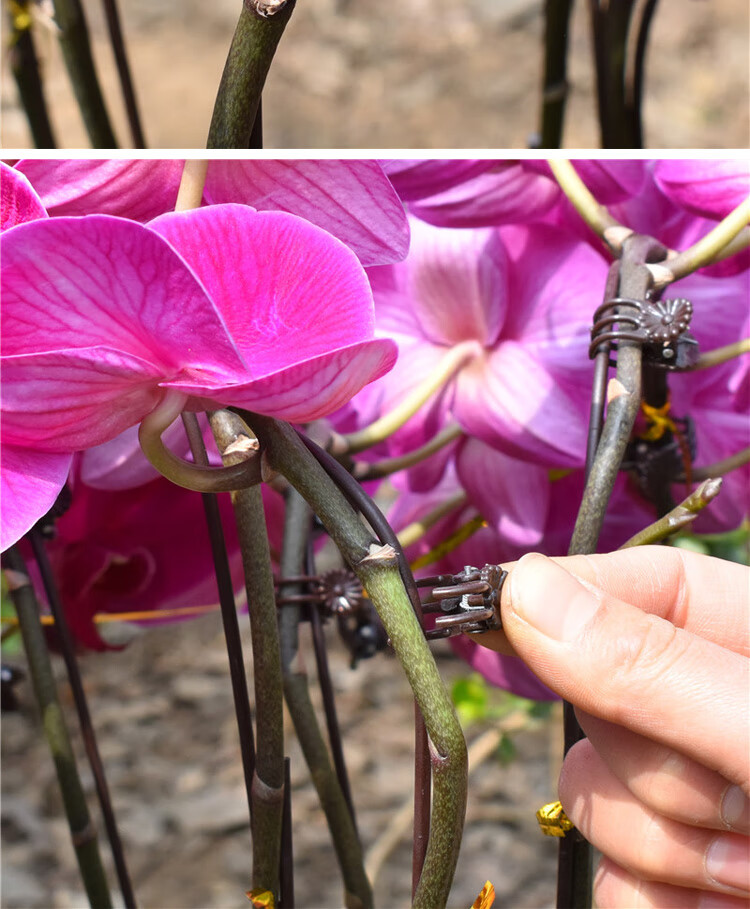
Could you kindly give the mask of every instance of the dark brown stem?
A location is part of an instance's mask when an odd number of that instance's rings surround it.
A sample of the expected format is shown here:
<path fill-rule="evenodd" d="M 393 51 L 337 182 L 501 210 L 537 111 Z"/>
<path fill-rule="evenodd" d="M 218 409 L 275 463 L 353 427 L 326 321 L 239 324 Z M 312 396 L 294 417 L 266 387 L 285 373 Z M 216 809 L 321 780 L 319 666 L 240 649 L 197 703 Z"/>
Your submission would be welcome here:
<path fill-rule="evenodd" d="M 43 90 L 38 59 L 36 53 L 31 25 L 31 3 L 27 0 L 18 0 L 15 6 L 9 5 L 9 20 L 10 26 L 7 43 L 10 66 L 18 89 L 20 100 L 26 114 L 35 147 L 42 149 L 50 149 L 56 147 Z"/>
<path fill-rule="evenodd" d="M 136 902 L 117 825 L 104 769 L 100 754 L 75 651 L 75 644 L 67 620 L 41 534 L 33 529 L 29 537 L 55 625 L 55 629 L 62 653 L 78 717 L 86 753 L 90 765 L 124 903 L 127 909 L 134 909 Z"/>
<path fill-rule="evenodd" d="M 563 125 L 566 101 L 568 93 L 567 70 L 568 36 L 569 22 L 574 0 L 545 0 L 545 35 L 544 39 L 545 55 L 540 136 L 541 148 L 560 148 L 562 144 Z"/>
<path fill-rule="evenodd" d="M 207 148 L 251 148 L 259 138 L 255 129 L 263 87 L 278 44 L 294 8 L 295 0 L 244 0 L 243 5 L 220 83 L 207 142 Z"/>
<path fill-rule="evenodd" d="M 631 125 L 630 129 L 634 142 L 634 147 L 644 148 L 643 121 L 643 93 L 645 82 L 645 61 L 650 27 L 658 4 L 658 0 L 645 0 L 642 5 L 632 65 L 629 70 L 626 86 L 626 109 Z"/>

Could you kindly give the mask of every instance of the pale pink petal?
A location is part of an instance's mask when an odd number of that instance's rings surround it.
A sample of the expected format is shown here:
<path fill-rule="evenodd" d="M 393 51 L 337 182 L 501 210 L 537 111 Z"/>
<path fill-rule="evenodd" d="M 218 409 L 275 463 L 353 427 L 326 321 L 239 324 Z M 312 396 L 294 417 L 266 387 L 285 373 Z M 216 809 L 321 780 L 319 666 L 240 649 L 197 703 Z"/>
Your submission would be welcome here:
<path fill-rule="evenodd" d="M 376 339 L 358 343 L 291 364 L 274 373 L 249 382 L 215 389 L 187 384 L 187 380 L 161 383 L 166 387 L 171 387 L 194 396 L 188 406 L 200 408 L 206 400 L 220 405 L 233 405 L 292 422 L 307 422 L 326 415 L 341 407 L 367 383 L 381 376 L 393 366 L 397 353 L 396 345 L 390 339 Z"/>
<path fill-rule="evenodd" d="M 512 458 L 476 439 L 469 439 L 461 446 L 456 459 L 458 476 L 472 503 L 505 541 L 529 549 L 538 546 L 543 537 L 549 502 L 550 485 L 546 468 Z"/>
<path fill-rule="evenodd" d="M 16 445 L 33 447 L 48 451 L 76 451 L 104 442 L 137 423 L 158 404 L 164 393 L 157 386 L 162 374 L 150 363 L 119 351 L 99 347 L 72 351 L 61 351 L 2 358 L 2 427 L 5 440 Z"/>
<path fill-rule="evenodd" d="M 0 229 L 4 231 L 21 223 L 48 217 L 43 204 L 25 177 L 13 168 L 0 161 Z"/>
<path fill-rule="evenodd" d="M 5 354 L 17 354 L 100 346 L 117 349 L 154 364 L 166 375 L 199 364 L 198 375 L 222 375 L 235 372 L 243 366 L 221 317 L 191 271 L 160 235 L 137 223 L 107 216 L 94 215 L 84 218 L 54 218 L 26 223 L 2 235 L 2 329 Z"/>
<path fill-rule="evenodd" d="M 256 160 L 211 161 L 207 178 L 205 196 L 210 203 L 234 202 L 245 203 L 259 210 L 291 212 L 324 229 L 351 247 L 365 266 L 401 261 L 408 251 L 409 237 L 408 227 L 401 202 L 379 164 L 375 161 L 307 160 Z"/>
<path fill-rule="evenodd" d="M 750 194 L 750 162 L 746 159 L 720 160 L 708 159 L 688 160 L 676 159 L 655 162 L 654 177 L 657 185 L 673 201 L 692 212 L 711 218 L 724 218 Z"/>
<path fill-rule="evenodd" d="M 374 323 L 372 296 L 364 270 L 349 248 L 326 232 L 294 215 L 278 212 L 256 212 L 245 206 L 229 204 L 162 216 L 149 225 L 165 237 L 188 263 L 204 285 L 227 324 L 235 342 L 245 358 L 250 376 L 257 379 L 295 363 L 371 337 Z"/>
<path fill-rule="evenodd" d="M 118 215 L 140 221 L 145 221 L 174 208 L 184 163 L 180 160 L 117 159 L 87 160 L 55 160 L 21 159 L 15 167 L 27 176 L 52 216 L 96 214 Z"/>
<path fill-rule="evenodd" d="M 514 161 L 496 162 L 491 170 L 434 196 L 419 201 L 410 205 L 410 210 L 421 219 L 438 226 L 463 228 L 468 227 L 484 227 L 532 220 L 547 211 L 559 197 L 560 191 L 554 182 L 540 175 L 527 171 L 520 162 Z"/>
<path fill-rule="evenodd" d="M 570 467 L 582 464 L 585 454 L 588 408 L 587 399 L 569 390 L 523 345 L 509 341 L 503 343 L 482 362 L 471 363 L 459 374 L 454 406 L 455 417 L 469 435 L 473 435 L 511 456 L 549 467 Z"/>
<path fill-rule="evenodd" d="M 478 175 L 494 166 L 494 160 L 461 159 L 453 160 L 436 159 L 381 159 L 380 163 L 403 201 L 409 202 L 437 194 Z"/>
<path fill-rule="evenodd" d="M 415 219 L 412 223 L 413 238 L 411 252 L 407 262 L 391 267 L 393 274 L 390 288 L 383 291 L 384 279 L 374 284 L 378 331 L 391 333 L 408 329 L 403 312 L 410 311 L 414 326 L 412 330 L 430 343 L 450 347 L 467 340 L 475 340 L 481 344 L 492 345 L 500 332 L 508 305 L 506 255 L 497 231 L 490 229 L 464 230 L 435 227 Z"/>
<path fill-rule="evenodd" d="M 2 469 L 0 473 L 0 536 L 1 540 L 0 547 L 3 551 L 19 540 L 54 504 L 67 478 L 72 458 L 71 454 L 48 453 L 10 445 L 4 441 L 2 448 Z"/>

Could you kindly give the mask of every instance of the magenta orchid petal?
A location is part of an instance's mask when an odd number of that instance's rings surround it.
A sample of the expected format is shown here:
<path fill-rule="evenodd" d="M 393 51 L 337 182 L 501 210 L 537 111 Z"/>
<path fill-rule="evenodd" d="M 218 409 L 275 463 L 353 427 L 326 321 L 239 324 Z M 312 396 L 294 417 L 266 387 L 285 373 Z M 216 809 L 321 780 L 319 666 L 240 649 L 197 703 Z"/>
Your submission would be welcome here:
<path fill-rule="evenodd" d="M 95 215 L 84 218 L 54 218 L 22 225 L 2 235 L 2 327 L 5 352 L 15 355 L 101 346 L 151 362 L 169 376 L 189 364 L 200 363 L 199 374 L 221 376 L 244 367 L 219 313 L 187 266 L 158 234 L 133 221 Z"/>
<path fill-rule="evenodd" d="M 0 229 L 4 231 L 21 223 L 49 217 L 41 200 L 26 178 L 12 167 L 0 162 Z"/>
<path fill-rule="evenodd" d="M 231 405 L 266 414 L 292 422 L 306 422 L 325 416 L 341 407 L 368 382 L 380 377 L 392 367 L 397 355 L 397 346 L 390 339 L 376 339 L 358 343 L 291 364 L 271 374 L 237 385 L 222 385 L 220 389 L 190 384 L 188 379 L 162 383 L 166 387 L 174 388 L 193 397 L 187 406 L 202 409 L 214 402 L 214 406 Z"/>
<path fill-rule="evenodd" d="M 75 451 L 99 444 L 117 435 L 127 427 L 138 422 L 158 404 L 164 394 L 158 387 L 161 372 L 148 362 L 119 351 L 99 347 L 72 351 L 61 351 L 2 358 L 3 399 L 2 404 L 2 425 L 4 438 L 11 443 L 49 451 Z"/>
<path fill-rule="evenodd" d="M 497 162 L 493 168 L 472 179 L 436 195 L 412 204 L 409 209 L 418 217 L 436 226 L 461 228 L 496 226 L 502 224 L 530 221 L 546 212 L 559 199 L 560 191 L 556 183 L 540 175 L 527 171 L 519 161 Z"/>
<path fill-rule="evenodd" d="M 488 356 L 485 363 L 471 363 L 458 375 L 454 409 L 455 416 L 469 435 L 473 435 L 511 456 L 551 467 L 566 467 L 581 464 L 585 453 L 586 423 L 585 407 L 580 398 L 567 390 L 562 380 L 549 372 L 534 354 L 517 342 L 507 341 Z"/>
<path fill-rule="evenodd" d="M 15 165 L 17 170 L 26 175 L 52 216 L 83 215 L 92 213 L 118 215 L 139 221 L 146 221 L 163 212 L 174 209 L 183 166 L 182 160 L 125 160 L 121 159 L 87 160 L 50 160 L 22 159 Z"/>
<path fill-rule="evenodd" d="M 401 198 L 404 202 L 411 202 L 428 196 L 432 196 L 475 177 L 494 166 L 495 162 L 490 159 L 425 160 L 421 159 L 381 159 L 380 163 Z"/>
<path fill-rule="evenodd" d="M 43 452 L 11 445 L 4 439 L 2 449 L 2 469 L 0 473 L 0 547 L 3 551 L 18 541 L 53 505 L 66 481 L 73 455 Z"/>
<path fill-rule="evenodd" d="M 663 193 L 674 202 L 691 212 L 711 218 L 724 218 L 750 194 L 750 164 L 746 159 L 722 160 L 686 160 L 676 159 L 657 161 L 654 168 L 654 180 Z"/>
<path fill-rule="evenodd" d="M 456 460 L 458 476 L 472 503 L 505 541 L 526 548 L 537 547 L 543 538 L 549 502 L 550 486 L 547 469 L 509 457 L 475 439 L 468 439 L 460 448 Z"/>
<path fill-rule="evenodd" d="M 409 232 L 402 204 L 380 165 L 376 161 L 298 160 L 234 160 L 210 162 L 204 197 L 211 203 L 240 202 L 262 211 L 289 211 L 324 229 L 351 247 L 364 265 L 386 264 L 404 259 L 409 247 Z"/>
<path fill-rule="evenodd" d="M 465 636 L 458 636 L 450 639 L 452 649 L 491 684 L 525 698 L 544 701 L 557 700 L 558 696 L 540 681 L 536 675 L 517 657 L 499 654 L 474 642 Z"/>
<path fill-rule="evenodd" d="M 610 160 L 604 159 L 579 159 L 572 161 L 573 166 L 598 202 L 608 205 L 624 201 L 640 192 L 647 180 L 649 162 L 645 160 L 624 160 L 619 158 Z M 554 179 L 551 168 L 546 160 L 527 160 L 522 163 L 525 169 Z"/>
<path fill-rule="evenodd" d="M 162 216 L 148 225 L 167 239 L 192 268 L 219 309 L 253 377 L 265 376 L 298 361 L 358 342 L 372 334 L 374 321 L 372 296 L 365 273 L 352 251 L 325 231 L 293 215 L 280 212 L 257 212 L 243 205 L 216 205 L 207 208 Z"/>

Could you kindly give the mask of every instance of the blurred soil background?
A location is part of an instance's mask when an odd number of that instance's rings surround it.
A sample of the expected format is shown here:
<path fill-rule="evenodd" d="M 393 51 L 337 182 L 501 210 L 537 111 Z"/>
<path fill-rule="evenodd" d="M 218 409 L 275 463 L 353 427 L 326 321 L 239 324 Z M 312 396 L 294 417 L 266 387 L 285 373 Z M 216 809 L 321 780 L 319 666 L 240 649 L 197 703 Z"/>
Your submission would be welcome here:
<path fill-rule="evenodd" d="M 263 98 L 266 148 L 525 148 L 537 125 L 541 69 L 542 1 L 534 0 L 299 0 L 274 62 Z M 750 12 L 747 0 L 662 0 L 655 15 L 647 64 L 645 119 L 646 145 L 652 148 L 744 148 L 749 144 Z M 240 0 L 119 0 L 148 144 L 152 148 L 203 148 L 217 88 L 240 7 Z M 570 96 L 564 143 L 567 148 L 598 147 L 587 4 L 575 5 L 570 48 Z M 87 147 L 87 140 L 69 86 L 51 25 L 38 24 L 36 33 L 58 145 L 64 148 Z M 85 0 L 96 58 L 121 146 L 130 146 L 99 1 Z M 2 142 L 5 148 L 25 148 L 31 142 L 6 64 L 2 85 Z"/>
<path fill-rule="evenodd" d="M 250 842 L 241 764 L 220 618 L 214 613 L 196 620 L 148 629 L 123 651 L 87 655 L 80 663 L 139 907 L 146 909 L 218 909 L 248 906 L 244 893 L 250 886 Z M 554 906 L 557 841 L 539 834 L 534 811 L 554 796 L 561 738 L 558 704 L 549 719 L 533 719 L 516 710 L 505 722 L 522 728 L 511 735 L 515 756 L 504 764 L 497 751 L 509 755 L 508 740 L 478 767 L 471 779 L 467 826 L 450 906 L 468 909 L 489 877 L 497 891 L 496 909 Z M 49 753 L 43 740 L 28 679 L 16 686 L 22 709 L 2 716 L 2 906 L 6 909 L 83 909 L 87 904 L 78 873 Z M 386 653 L 360 663 L 355 671 L 332 623 L 327 624 L 331 669 L 361 838 L 367 852 L 379 841 L 404 803 L 411 803 L 413 780 L 413 700 L 395 657 Z M 286 747 L 291 759 L 296 905 L 301 909 L 342 906 L 343 891 L 326 825 L 294 735 L 287 722 Z M 410 823 L 375 883 L 376 905 L 384 909 L 409 905 L 411 869 Z M 116 880 L 60 659 L 56 659 L 58 678 L 91 810 L 99 828 L 101 851 L 114 889 Z M 468 674 L 468 666 L 454 658 L 446 642 L 435 642 L 441 673 L 448 681 Z M 499 722 L 483 720 L 467 727 L 470 744 Z M 246 659 L 251 652 L 246 615 L 242 619 Z M 306 631 L 303 635 L 309 667 L 314 663 Z M 313 670 L 311 683 L 314 699 L 320 704 Z M 21 656 L 9 661 L 23 667 Z M 494 690 L 491 702 L 504 696 Z"/>

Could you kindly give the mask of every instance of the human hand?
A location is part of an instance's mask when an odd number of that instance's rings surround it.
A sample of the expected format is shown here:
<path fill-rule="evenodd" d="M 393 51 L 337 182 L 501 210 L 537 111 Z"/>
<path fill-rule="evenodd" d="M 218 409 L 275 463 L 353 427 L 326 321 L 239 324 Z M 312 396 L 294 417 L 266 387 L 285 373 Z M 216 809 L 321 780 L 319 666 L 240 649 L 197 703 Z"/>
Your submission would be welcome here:
<path fill-rule="evenodd" d="M 503 634 L 473 635 L 474 640 L 502 651 L 508 642 L 546 684 L 576 706 L 579 720 L 588 738 L 575 745 L 565 758 L 558 791 L 566 813 L 586 838 L 604 854 L 593 887 L 598 907 L 747 907 L 750 894 L 750 638 L 750 571 L 745 567 L 677 549 L 644 547 L 611 554 L 550 559 L 532 553 L 512 566 L 502 597 Z"/>

